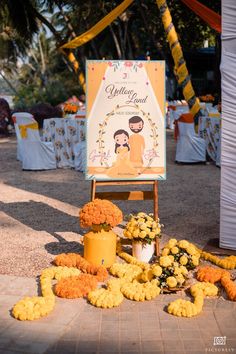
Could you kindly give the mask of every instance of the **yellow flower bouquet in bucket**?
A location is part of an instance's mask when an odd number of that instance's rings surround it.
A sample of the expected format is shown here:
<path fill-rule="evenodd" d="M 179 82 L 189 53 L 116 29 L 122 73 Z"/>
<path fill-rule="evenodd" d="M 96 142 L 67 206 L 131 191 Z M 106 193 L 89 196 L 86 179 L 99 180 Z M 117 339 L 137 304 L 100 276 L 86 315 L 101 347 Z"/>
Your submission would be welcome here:
<path fill-rule="evenodd" d="M 129 220 L 126 226 L 124 233 L 125 237 L 132 240 L 132 253 L 134 257 L 141 261 L 145 262 L 149 262 L 153 255 L 155 250 L 156 238 L 161 238 L 161 228 L 164 226 L 160 224 L 160 219 L 154 221 L 153 214 L 147 214 L 143 212 L 140 212 L 136 215 L 130 215 Z"/>

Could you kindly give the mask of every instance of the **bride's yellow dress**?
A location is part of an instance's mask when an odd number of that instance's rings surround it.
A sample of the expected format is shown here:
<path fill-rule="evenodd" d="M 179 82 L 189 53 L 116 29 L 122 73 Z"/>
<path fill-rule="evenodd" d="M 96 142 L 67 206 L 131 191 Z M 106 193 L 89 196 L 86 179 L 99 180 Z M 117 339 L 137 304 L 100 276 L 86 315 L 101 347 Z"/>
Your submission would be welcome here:
<path fill-rule="evenodd" d="M 117 158 L 115 163 L 107 170 L 106 174 L 111 177 L 127 177 L 131 176 L 133 177 L 138 175 L 137 171 L 136 170 L 132 165 L 132 164 L 129 159 L 129 152 L 127 147 L 118 147 L 117 150 Z"/>

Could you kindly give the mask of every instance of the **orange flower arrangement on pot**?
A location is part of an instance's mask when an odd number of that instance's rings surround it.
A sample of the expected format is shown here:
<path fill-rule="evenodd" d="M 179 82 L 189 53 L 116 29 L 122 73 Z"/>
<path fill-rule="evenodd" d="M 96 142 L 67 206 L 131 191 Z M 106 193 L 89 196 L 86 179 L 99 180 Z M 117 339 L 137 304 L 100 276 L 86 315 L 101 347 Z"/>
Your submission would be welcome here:
<path fill-rule="evenodd" d="M 122 221 L 123 217 L 122 211 L 115 205 L 111 202 L 107 200 L 96 199 L 93 201 L 88 203 L 81 209 L 79 214 L 80 222 L 81 227 L 85 228 L 89 227 L 93 229 L 84 236 L 84 258 L 88 261 L 97 266 L 102 265 L 106 267 L 110 267 L 115 261 L 116 257 L 116 234 L 112 230 L 112 228 L 119 224 Z"/>
<path fill-rule="evenodd" d="M 81 209 L 79 214 L 80 222 L 81 227 L 85 228 L 92 227 L 96 231 L 103 227 L 105 230 L 109 230 L 118 225 L 123 219 L 123 215 L 121 210 L 115 205 L 111 202 L 107 200 L 96 199 L 93 201 L 88 203 Z"/>

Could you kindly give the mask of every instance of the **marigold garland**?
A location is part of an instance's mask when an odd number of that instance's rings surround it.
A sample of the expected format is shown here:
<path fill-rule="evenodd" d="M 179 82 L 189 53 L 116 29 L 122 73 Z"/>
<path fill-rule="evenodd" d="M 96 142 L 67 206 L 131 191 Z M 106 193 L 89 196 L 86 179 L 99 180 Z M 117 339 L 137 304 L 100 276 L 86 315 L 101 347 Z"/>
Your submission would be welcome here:
<path fill-rule="evenodd" d="M 214 285 L 210 283 L 197 283 L 190 287 L 190 290 L 191 294 L 194 298 L 194 302 L 193 303 L 187 300 L 182 299 L 178 299 L 172 302 L 168 305 L 168 313 L 172 314 L 179 317 L 192 317 L 198 315 L 202 310 L 204 302 L 204 297 L 207 296 L 216 296 L 218 292 L 218 288 Z"/>
<path fill-rule="evenodd" d="M 207 267 L 200 268 L 198 271 L 197 275 L 197 279 L 201 281 L 206 281 L 207 279 L 212 283 L 214 283 L 220 281 L 226 292 L 230 300 L 235 301 L 236 301 L 236 284 L 231 280 L 231 276 L 229 272 L 224 270 L 218 269 L 212 267 L 206 266 Z"/>
<path fill-rule="evenodd" d="M 117 206 L 111 202 L 107 200 L 96 199 L 93 201 L 88 203 L 81 209 L 79 214 L 80 222 L 81 227 L 85 228 L 90 227 L 94 225 L 102 225 L 109 226 L 110 228 L 114 227 L 120 223 L 121 223 L 123 219 L 123 215 L 121 210 Z"/>
<path fill-rule="evenodd" d="M 121 292 L 113 292 L 109 290 L 103 288 L 92 291 L 88 295 L 88 301 L 93 305 L 97 307 L 106 308 L 110 308 L 115 307 L 120 305 L 124 298 Z"/>
<path fill-rule="evenodd" d="M 150 267 L 150 265 L 144 262 L 138 261 L 137 258 L 136 258 L 125 252 L 120 252 L 119 251 L 118 256 L 123 259 L 128 263 L 133 264 L 139 266 L 141 269 L 146 270 L 144 269 L 149 269 Z"/>
<path fill-rule="evenodd" d="M 229 299 L 232 301 L 236 301 L 236 286 L 235 282 L 230 279 L 230 274 L 224 274 L 221 279 L 221 283 L 225 290 Z"/>
<path fill-rule="evenodd" d="M 142 272 L 142 270 L 139 266 L 132 264 L 128 264 L 122 263 L 124 264 L 118 263 L 114 263 L 109 270 L 112 275 L 120 278 L 124 278 L 128 281 L 131 281 L 138 277 Z"/>
<path fill-rule="evenodd" d="M 45 316 L 49 314 L 53 309 L 55 305 L 55 297 L 53 291 L 52 292 L 51 280 L 55 278 L 60 279 L 74 274 L 78 274 L 81 272 L 77 269 L 64 267 L 51 267 L 44 270 L 41 275 L 40 280 L 42 295 L 44 295 L 40 297 L 36 296 L 32 297 L 26 297 L 21 300 L 14 305 L 12 312 L 13 316 L 17 319 L 22 320 L 35 320 Z"/>
<path fill-rule="evenodd" d="M 199 269 L 197 273 L 197 279 L 202 282 L 209 282 L 214 284 L 216 282 L 220 281 L 223 275 L 229 273 L 226 271 L 221 269 L 217 269 L 209 266 L 207 266 Z"/>
<path fill-rule="evenodd" d="M 207 252 L 203 251 L 200 250 L 201 254 L 201 258 L 214 264 L 222 268 L 227 269 L 235 269 L 236 267 L 236 256 L 234 256 L 232 255 L 224 258 L 220 258 Z"/>
<path fill-rule="evenodd" d="M 96 289 L 98 282 L 95 276 L 88 274 L 82 274 L 78 276 L 71 276 L 64 279 L 61 279 L 56 285 L 54 290 L 56 295 L 63 298 L 68 298 L 70 299 L 77 298 L 85 296 L 91 291 Z"/>
<path fill-rule="evenodd" d="M 82 271 L 89 274 L 95 275 L 98 281 L 100 282 L 104 282 L 108 277 L 108 273 L 105 267 L 101 266 L 95 266 L 90 263 L 81 256 L 78 254 L 74 253 L 70 253 L 66 254 L 64 253 L 59 255 L 53 260 L 54 264 L 63 266 L 72 267 L 76 267 Z"/>
<path fill-rule="evenodd" d="M 142 301 L 149 300 L 153 299 L 160 294 L 160 288 L 156 285 L 158 285 L 158 281 L 157 280 L 153 280 L 149 282 L 141 283 L 135 280 L 131 283 L 126 283 L 121 286 L 121 291 L 123 295 L 127 298 L 131 300 L 138 301 Z"/>

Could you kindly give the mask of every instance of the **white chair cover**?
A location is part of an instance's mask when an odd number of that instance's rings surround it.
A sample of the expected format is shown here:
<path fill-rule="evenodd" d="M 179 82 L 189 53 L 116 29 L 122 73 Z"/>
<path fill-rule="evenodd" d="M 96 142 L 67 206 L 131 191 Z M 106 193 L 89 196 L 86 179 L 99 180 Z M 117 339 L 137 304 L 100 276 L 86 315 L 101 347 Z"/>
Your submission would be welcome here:
<path fill-rule="evenodd" d="M 74 145 L 74 164 L 75 170 L 83 172 L 85 172 L 86 168 L 86 142 L 84 141 L 82 142 L 80 142 Z"/>
<path fill-rule="evenodd" d="M 17 112 L 12 115 L 12 118 L 14 122 L 15 131 L 17 139 L 17 160 L 22 161 L 22 157 L 21 144 L 22 137 L 21 137 L 19 125 L 24 125 L 28 124 L 37 123 L 34 118 L 33 115 L 27 112 Z M 35 134 L 35 131 L 32 131 L 31 134 Z M 36 134 L 37 136 L 37 131 Z"/>
<path fill-rule="evenodd" d="M 41 141 L 38 129 L 30 127 L 31 124 L 37 124 L 32 115 L 28 113 L 21 112 L 13 114 L 13 118 L 16 122 L 15 125 L 18 144 L 18 152 L 19 158 L 22 162 L 22 169 L 27 170 L 42 170 L 55 169 L 56 167 L 55 151 L 52 143 L 46 143 Z M 26 136 L 24 137 L 21 136 L 21 126 L 27 126 L 23 129 L 26 129 Z"/>
<path fill-rule="evenodd" d="M 175 157 L 176 162 L 191 163 L 202 162 L 206 162 L 206 147 L 204 139 L 200 138 L 195 134 L 194 127 L 194 123 L 190 123 L 178 122 L 178 125 L 179 135 L 177 139 L 176 152 L 176 159 Z"/>

